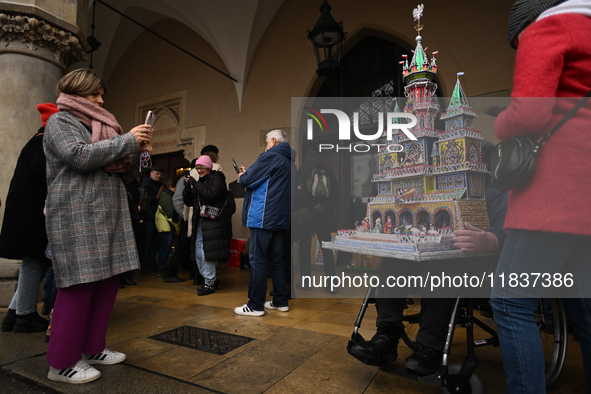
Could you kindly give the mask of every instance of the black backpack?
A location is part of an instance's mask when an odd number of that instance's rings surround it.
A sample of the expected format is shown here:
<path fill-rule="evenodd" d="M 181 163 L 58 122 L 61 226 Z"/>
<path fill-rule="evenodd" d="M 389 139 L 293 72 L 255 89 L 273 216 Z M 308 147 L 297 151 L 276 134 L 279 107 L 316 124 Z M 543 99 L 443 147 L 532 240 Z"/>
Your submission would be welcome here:
<path fill-rule="evenodd" d="M 330 195 L 330 180 L 326 174 L 325 170 L 321 168 L 315 168 L 311 171 L 310 178 L 306 182 L 306 187 L 311 196 L 318 198 L 328 198 Z"/>
<path fill-rule="evenodd" d="M 147 212 L 149 212 L 150 207 L 150 203 L 151 201 L 149 192 L 145 189 L 140 187 L 139 189 L 139 193 L 140 195 L 138 204 L 139 204 L 142 213 Z"/>

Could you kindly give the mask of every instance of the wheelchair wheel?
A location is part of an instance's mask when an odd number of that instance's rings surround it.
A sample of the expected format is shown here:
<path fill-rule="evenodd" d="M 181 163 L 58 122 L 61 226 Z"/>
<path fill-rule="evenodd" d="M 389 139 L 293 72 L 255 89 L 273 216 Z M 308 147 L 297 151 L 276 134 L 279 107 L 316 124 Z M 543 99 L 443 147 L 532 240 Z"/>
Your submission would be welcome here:
<path fill-rule="evenodd" d="M 405 315 L 403 319 L 404 329 L 401 339 L 410 349 L 415 350 L 416 346 L 416 338 L 419 330 L 418 317 L 419 319 L 418 309 L 415 303 L 405 311 Z"/>
<path fill-rule="evenodd" d="M 469 384 L 467 388 L 466 394 L 481 394 L 484 392 L 482 383 L 478 376 L 473 373 L 469 380 Z M 454 377 L 458 375 L 461 369 L 461 364 L 450 364 L 448 367 L 448 383 L 449 381 L 453 382 Z M 458 394 L 446 386 L 440 388 L 441 393 L 446 394 Z"/>
<path fill-rule="evenodd" d="M 558 379 L 563 369 L 565 361 L 567 348 L 567 322 L 564 310 L 560 299 L 541 299 L 540 305 L 536 314 L 536 318 L 544 352 L 546 372 L 546 387 L 554 384 Z"/>

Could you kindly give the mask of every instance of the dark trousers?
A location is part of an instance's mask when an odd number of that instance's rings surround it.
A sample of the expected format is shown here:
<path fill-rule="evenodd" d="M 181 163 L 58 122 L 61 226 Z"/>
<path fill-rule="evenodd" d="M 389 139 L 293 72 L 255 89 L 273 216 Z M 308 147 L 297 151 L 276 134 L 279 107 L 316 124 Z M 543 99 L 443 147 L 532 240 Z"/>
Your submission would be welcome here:
<path fill-rule="evenodd" d="M 157 266 L 156 258 L 160 245 L 160 237 L 155 224 L 155 221 L 144 221 L 145 237 L 144 241 L 145 241 L 144 249 L 146 254 L 147 262 L 147 267 Z"/>
<path fill-rule="evenodd" d="M 331 241 L 331 226 L 323 221 L 315 221 L 309 226 L 299 231 L 300 245 L 299 251 L 300 265 L 300 276 L 311 276 L 311 256 L 312 238 L 315 233 L 319 242 L 326 241 Z M 331 276 L 335 274 L 336 271 L 334 258 L 332 250 L 323 251 L 324 267 L 325 275 Z"/>
<path fill-rule="evenodd" d="M 441 352 L 444 346 L 452 311 L 456 300 L 452 298 L 426 298 L 421 300 L 421 309 L 419 315 L 419 329 L 416 340 L 420 344 Z M 395 327 L 402 325 L 403 311 L 406 304 L 404 298 L 378 298 L 376 304 L 377 313 L 376 326 L 380 328 Z"/>
<path fill-rule="evenodd" d="M 441 352 L 444 346 L 452 311 L 455 304 L 456 298 L 422 298 L 419 316 L 419 329 L 416 340 L 420 344 Z M 384 287 L 379 289 L 376 304 L 377 313 L 376 326 L 380 328 L 402 326 L 403 312 L 406 305 L 405 298 L 402 297 L 397 288 Z M 383 258 L 380 265 L 380 283 L 387 283 L 387 277 L 404 275 L 417 274 L 417 266 L 406 260 Z M 440 264 L 445 265 L 445 259 Z"/>
<path fill-rule="evenodd" d="M 283 252 L 282 256 L 284 261 L 285 281 L 286 285 L 290 286 L 293 284 L 292 275 L 291 254 L 292 246 L 293 244 L 291 236 L 291 230 L 285 230 L 283 238 Z"/>
<path fill-rule="evenodd" d="M 174 255 L 169 263 L 167 271 L 167 276 L 175 276 L 178 274 L 180 265 L 188 267 L 190 266 L 190 249 L 189 251 L 190 240 L 187 234 L 188 226 L 188 222 L 182 220 L 181 224 L 181 228 L 177 244 Z"/>
<path fill-rule="evenodd" d="M 288 306 L 288 293 L 286 287 L 283 260 L 282 256 L 283 252 L 283 242 L 284 230 L 267 230 L 250 228 L 251 235 L 250 240 L 249 256 L 251 268 L 250 273 L 248 294 L 249 298 L 248 306 L 255 311 L 264 311 L 264 306 L 267 289 L 267 271 L 271 275 L 273 286 L 273 303 L 278 307 Z"/>

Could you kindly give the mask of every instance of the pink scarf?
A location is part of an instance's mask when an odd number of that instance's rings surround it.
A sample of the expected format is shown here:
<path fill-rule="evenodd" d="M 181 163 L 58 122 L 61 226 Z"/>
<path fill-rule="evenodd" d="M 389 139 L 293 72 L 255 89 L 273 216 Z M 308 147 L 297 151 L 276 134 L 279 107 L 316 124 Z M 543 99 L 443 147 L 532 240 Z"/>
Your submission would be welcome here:
<path fill-rule="evenodd" d="M 80 96 L 61 93 L 56 102 L 59 110 L 68 112 L 75 116 L 86 126 L 92 130 L 91 142 L 95 143 L 103 140 L 110 139 L 118 135 L 122 135 L 123 131 L 116 119 L 111 113 L 95 104 Z M 132 164 L 130 156 L 127 156 L 107 164 L 104 168 L 106 172 L 113 173 L 126 172 Z"/>

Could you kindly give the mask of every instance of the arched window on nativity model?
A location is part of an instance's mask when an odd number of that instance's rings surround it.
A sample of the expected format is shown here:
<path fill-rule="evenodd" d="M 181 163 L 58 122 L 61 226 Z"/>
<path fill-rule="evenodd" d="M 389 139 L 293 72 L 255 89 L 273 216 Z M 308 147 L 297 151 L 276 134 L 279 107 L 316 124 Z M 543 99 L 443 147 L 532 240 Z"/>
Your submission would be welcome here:
<path fill-rule="evenodd" d="M 441 208 L 435 212 L 434 219 L 435 230 L 443 230 L 452 229 L 452 217 L 449 211 L 445 208 Z"/>
<path fill-rule="evenodd" d="M 389 234 L 394 233 L 394 229 L 396 226 L 396 214 L 395 212 L 391 210 L 387 210 L 384 215 L 385 220 L 384 225 L 384 233 Z"/>
<path fill-rule="evenodd" d="M 416 212 L 416 221 L 417 225 L 416 227 L 421 231 L 429 231 L 432 226 L 430 213 L 425 209 L 422 209 Z"/>
<path fill-rule="evenodd" d="M 408 228 L 408 227 L 412 227 L 414 223 L 413 215 L 410 210 L 405 209 L 399 212 L 399 227 L 404 226 Z"/>
<path fill-rule="evenodd" d="M 372 212 L 372 232 L 379 233 L 383 232 L 383 228 L 382 213 L 378 210 L 376 210 Z"/>

